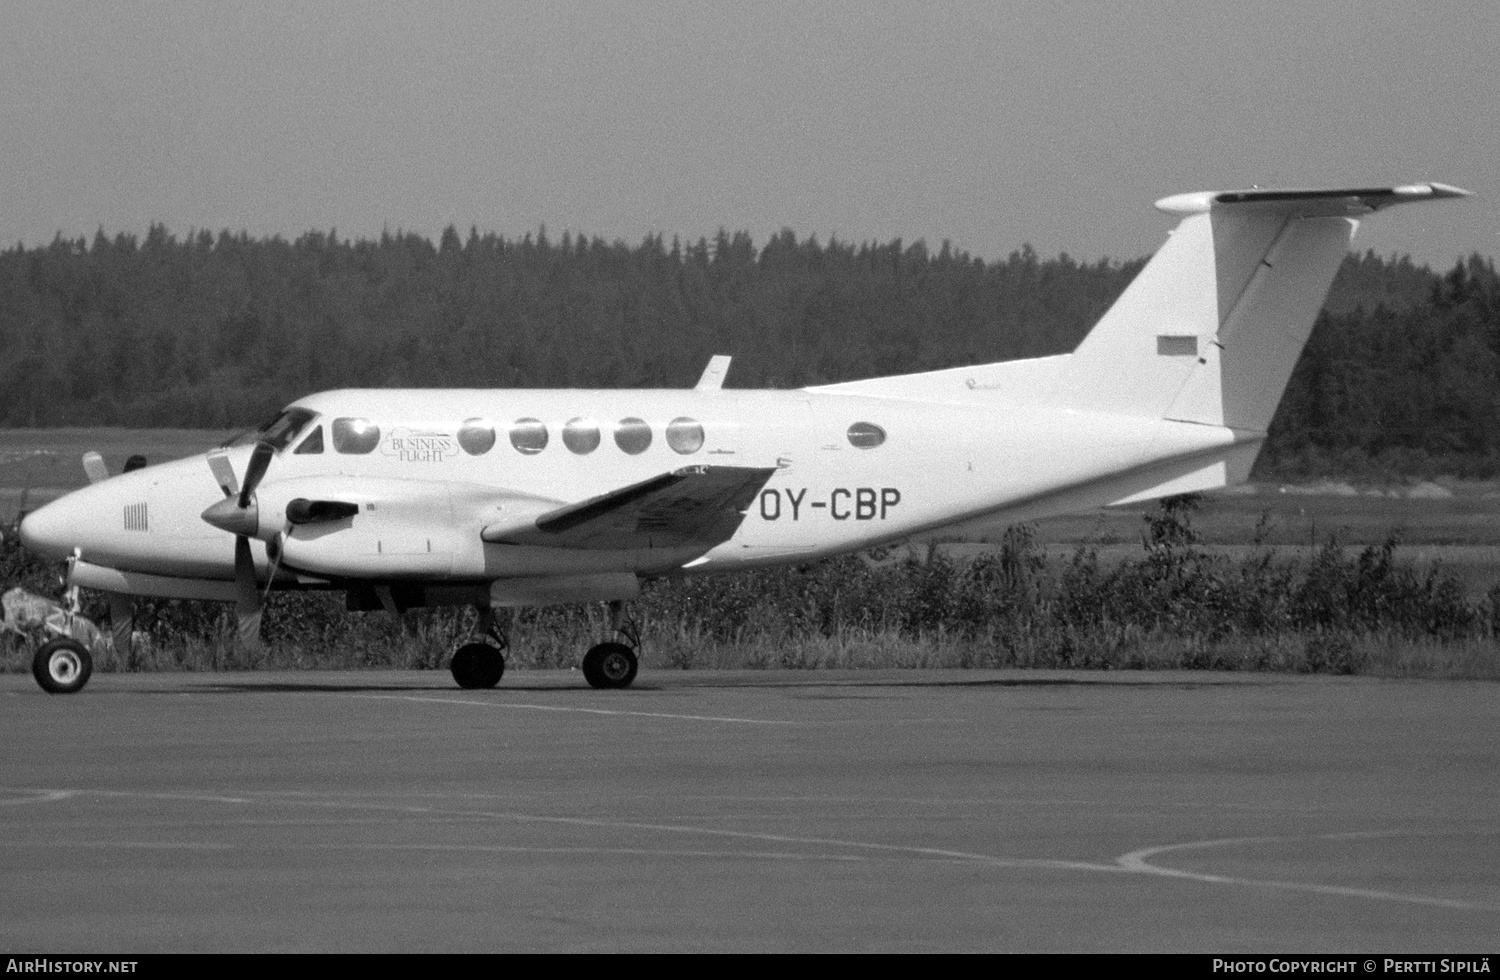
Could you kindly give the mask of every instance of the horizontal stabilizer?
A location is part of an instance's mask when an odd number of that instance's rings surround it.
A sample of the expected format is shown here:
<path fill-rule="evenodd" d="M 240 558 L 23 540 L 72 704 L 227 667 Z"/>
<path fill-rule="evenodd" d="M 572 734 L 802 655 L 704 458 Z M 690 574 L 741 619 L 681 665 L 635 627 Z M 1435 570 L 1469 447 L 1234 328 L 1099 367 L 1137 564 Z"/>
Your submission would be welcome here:
<path fill-rule="evenodd" d="M 1381 188 L 1316 189 L 1260 189 L 1195 192 L 1170 196 L 1157 201 L 1155 206 L 1164 212 L 1176 214 L 1196 214 L 1228 206 L 1245 206 L 1277 211 L 1301 217 L 1324 216 L 1358 217 L 1393 205 L 1471 196 L 1467 190 L 1440 183 L 1428 183 Z"/>

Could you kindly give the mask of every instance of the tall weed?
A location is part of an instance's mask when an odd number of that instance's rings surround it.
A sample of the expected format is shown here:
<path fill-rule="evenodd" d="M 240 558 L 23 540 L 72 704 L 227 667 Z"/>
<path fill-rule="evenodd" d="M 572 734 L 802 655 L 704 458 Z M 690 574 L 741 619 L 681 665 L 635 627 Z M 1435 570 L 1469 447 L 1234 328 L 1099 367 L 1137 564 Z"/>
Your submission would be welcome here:
<path fill-rule="evenodd" d="M 633 610 L 644 632 L 647 663 L 678 668 L 751 667 L 797 669 L 876 666 L 1051 667 L 1094 669 L 1185 668 L 1346 673 L 1406 671 L 1394 651 L 1408 648 L 1429 673 L 1444 661 L 1465 674 L 1495 675 L 1500 631 L 1500 586 L 1472 603 L 1454 573 L 1438 564 L 1420 568 L 1402 558 L 1396 536 L 1351 556 L 1332 539 L 1305 560 L 1261 548 L 1237 560 L 1203 550 L 1192 523 L 1196 497 L 1171 498 L 1144 521 L 1140 556 L 1106 566 L 1088 545 L 1050 563 L 1030 526 L 1011 527 L 996 549 L 966 561 L 937 546 L 913 552 L 905 560 L 876 565 L 853 556 L 724 576 L 691 576 L 648 583 Z M 279 667 L 442 668 L 453 643 L 473 629 L 474 613 L 460 609 L 415 610 L 398 617 L 345 611 L 341 592 L 274 593 L 263 616 L 265 647 L 256 652 L 236 647 L 233 612 L 227 605 L 144 599 L 136 605 L 136 669 L 245 669 Z M 520 609 L 511 620 L 509 662 L 516 667 L 575 667 L 584 649 L 610 634 L 608 620 L 599 605 Z M 25 555 L 10 536 L 0 546 L 0 586 L 20 585 L 55 598 L 60 595 L 58 567 Z M 85 612 L 102 622 L 108 608 L 102 596 L 86 594 Z M 25 657 L 13 649 L 6 668 L 25 669 Z"/>

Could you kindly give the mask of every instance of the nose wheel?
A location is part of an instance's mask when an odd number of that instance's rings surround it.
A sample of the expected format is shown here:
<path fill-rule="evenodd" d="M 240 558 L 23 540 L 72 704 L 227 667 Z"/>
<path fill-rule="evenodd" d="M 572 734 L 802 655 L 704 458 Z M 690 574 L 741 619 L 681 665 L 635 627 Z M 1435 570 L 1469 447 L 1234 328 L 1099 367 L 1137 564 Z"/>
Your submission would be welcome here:
<path fill-rule="evenodd" d="M 33 659 L 33 675 L 38 684 L 49 693 L 58 694 L 75 693 L 84 687 L 92 673 L 92 660 L 87 648 L 72 638 L 58 638 L 50 641 L 38 649 Z"/>

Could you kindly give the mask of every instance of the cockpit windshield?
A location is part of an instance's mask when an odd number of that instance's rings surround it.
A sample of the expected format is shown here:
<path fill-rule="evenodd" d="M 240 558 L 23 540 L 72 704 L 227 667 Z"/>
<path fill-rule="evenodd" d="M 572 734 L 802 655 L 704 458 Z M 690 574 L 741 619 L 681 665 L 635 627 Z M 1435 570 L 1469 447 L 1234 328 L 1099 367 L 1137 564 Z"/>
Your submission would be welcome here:
<path fill-rule="evenodd" d="M 268 442 L 278 453 L 299 436 L 316 416 L 314 412 L 303 408 L 291 408 L 283 411 L 256 429 L 248 430 L 230 439 L 225 445 L 230 446 L 253 445 L 261 441 Z"/>

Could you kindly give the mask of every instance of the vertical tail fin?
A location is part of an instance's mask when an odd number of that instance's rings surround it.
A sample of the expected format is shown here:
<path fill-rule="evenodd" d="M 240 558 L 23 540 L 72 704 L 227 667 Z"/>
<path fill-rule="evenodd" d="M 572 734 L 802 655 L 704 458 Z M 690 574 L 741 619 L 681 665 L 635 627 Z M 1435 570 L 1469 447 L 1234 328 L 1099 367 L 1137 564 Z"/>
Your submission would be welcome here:
<path fill-rule="evenodd" d="M 1440 183 L 1385 188 L 1316 190 L 1261 190 L 1192 193 L 1161 199 L 1156 207 L 1184 217 L 1169 238 L 1073 353 L 821 386 L 812 391 L 926 400 L 1003 400 L 1229 427 L 1251 438 L 1266 431 L 1361 216 L 1393 205 L 1467 196 L 1469 192 Z"/>
<path fill-rule="evenodd" d="M 1061 373 L 1058 400 L 1079 408 L 1265 432 L 1361 216 L 1394 204 L 1462 196 L 1468 193 L 1439 183 L 1380 189 L 1208 192 L 1179 195 L 1156 202 L 1161 210 L 1186 215 L 1169 239 L 1072 354 Z"/>

